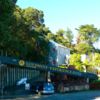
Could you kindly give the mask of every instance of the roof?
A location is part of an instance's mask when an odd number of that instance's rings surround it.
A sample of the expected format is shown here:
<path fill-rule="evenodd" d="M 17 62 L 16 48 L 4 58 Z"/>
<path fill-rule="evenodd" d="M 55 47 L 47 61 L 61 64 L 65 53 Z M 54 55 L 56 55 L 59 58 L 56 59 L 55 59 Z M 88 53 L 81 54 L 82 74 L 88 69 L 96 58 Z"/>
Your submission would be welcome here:
<path fill-rule="evenodd" d="M 10 65 L 18 66 L 22 66 L 27 68 L 31 68 L 35 70 L 39 70 L 46 71 L 55 72 L 64 74 L 71 75 L 79 77 L 81 77 L 93 79 L 97 79 L 98 78 L 96 74 L 90 73 L 81 72 L 76 70 L 69 69 L 56 67 L 52 67 L 47 65 L 40 64 L 33 62 L 26 61 L 19 59 L 18 59 L 11 57 L 0 56 L 0 63 L 3 64 L 9 64 L 7 65 L 11 64 Z M 19 63 L 23 62 L 22 63 L 22 64 Z"/>
<path fill-rule="evenodd" d="M 56 46 L 57 46 L 68 49 L 71 50 L 65 46 L 58 43 L 52 40 L 49 40 L 49 42 L 55 45 Z"/>

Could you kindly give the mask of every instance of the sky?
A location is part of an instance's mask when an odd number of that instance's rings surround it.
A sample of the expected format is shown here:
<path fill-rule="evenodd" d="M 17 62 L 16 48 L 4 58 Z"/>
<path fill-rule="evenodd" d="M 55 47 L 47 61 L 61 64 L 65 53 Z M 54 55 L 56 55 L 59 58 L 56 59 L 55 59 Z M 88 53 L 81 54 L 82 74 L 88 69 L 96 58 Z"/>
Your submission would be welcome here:
<path fill-rule="evenodd" d="M 72 31 L 75 37 L 77 32 L 76 32 L 75 28 L 77 28 L 81 25 L 90 24 L 94 24 L 95 27 L 100 28 L 100 21 L 99 23 L 100 17 L 100 0 L 17 0 L 17 6 L 18 4 L 21 8 L 25 8 L 30 7 L 36 8 L 43 11 L 44 12 L 44 16 L 45 24 L 54 34 L 57 30 L 62 29 L 67 30 L 67 28 L 70 28 Z M 100 48 L 98 45 L 100 44 L 100 43 L 95 44 L 97 45 L 96 47 Z"/>

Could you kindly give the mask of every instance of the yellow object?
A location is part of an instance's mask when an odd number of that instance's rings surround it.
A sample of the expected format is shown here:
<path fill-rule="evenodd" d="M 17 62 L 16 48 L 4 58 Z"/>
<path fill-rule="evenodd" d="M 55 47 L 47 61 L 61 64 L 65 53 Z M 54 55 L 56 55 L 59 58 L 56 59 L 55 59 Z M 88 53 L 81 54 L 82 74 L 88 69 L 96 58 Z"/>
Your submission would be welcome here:
<path fill-rule="evenodd" d="M 25 61 L 24 60 L 20 60 L 19 63 L 20 66 L 24 66 L 25 65 Z"/>

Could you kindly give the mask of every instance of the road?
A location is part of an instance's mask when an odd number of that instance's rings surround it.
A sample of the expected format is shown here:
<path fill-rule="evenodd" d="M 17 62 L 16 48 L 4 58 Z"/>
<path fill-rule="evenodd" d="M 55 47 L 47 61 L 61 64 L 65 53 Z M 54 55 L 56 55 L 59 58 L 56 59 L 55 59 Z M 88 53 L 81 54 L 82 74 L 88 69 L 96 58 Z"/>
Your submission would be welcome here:
<path fill-rule="evenodd" d="M 15 97 L 7 99 L 0 99 L 3 100 L 100 100 L 100 91 L 86 91 L 82 92 L 78 92 L 68 93 L 60 94 L 46 95 L 28 95 Z"/>

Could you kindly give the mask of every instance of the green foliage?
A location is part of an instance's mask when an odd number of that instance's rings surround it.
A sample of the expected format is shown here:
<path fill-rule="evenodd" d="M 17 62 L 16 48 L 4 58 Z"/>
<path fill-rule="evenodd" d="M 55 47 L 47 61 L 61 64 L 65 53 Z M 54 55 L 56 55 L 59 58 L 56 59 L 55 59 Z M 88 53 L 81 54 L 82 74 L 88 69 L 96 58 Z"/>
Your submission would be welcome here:
<path fill-rule="evenodd" d="M 99 53 L 95 53 L 93 56 L 92 62 L 93 66 L 100 66 L 100 54 Z"/>
<path fill-rule="evenodd" d="M 73 42 L 73 36 L 72 31 L 68 28 L 66 32 L 65 30 L 65 36 L 70 44 L 71 43 Z"/>
<path fill-rule="evenodd" d="M 86 66 L 87 71 L 92 72 L 94 71 L 94 68 L 93 67 L 99 66 L 100 61 L 96 59 L 99 59 L 99 54 L 98 57 L 96 53 L 95 56 L 91 53 L 95 52 L 93 53 L 98 52 L 100 51 L 95 49 L 93 44 L 99 40 L 100 36 L 100 30 L 94 27 L 94 25 L 81 25 L 78 30 L 78 34 L 77 43 L 75 47 L 76 51 L 81 54 L 88 54 L 88 59 L 86 59 L 83 63 L 84 66 Z"/>
<path fill-rule="evenodd" d="M 74 65 L 77 69 L 82 71 L 82 65 L 89 66 L 88 69 L 90 66 L 90 70 L 93 66 L 100 66 L 100 50 L 98 50 L 94 49 L 94 45 L 93 47 L 94 42 L 97 42 L 100 36 L 100 30 L 99 30 L 92 25 L 81 25 L 78 30 L 78 33 L 77 44 L 72 44 L 73 40 L 73 35 L 71 30 L 69 29 L 65 30 L 61 29 L 56 32 L 56 34 L 54 34 L 50 31 L 48 27 L 45 26 L 44 21 L 44 15 L 42 11 L 31 7 L 24 9 L 22 9 L 14 4 L 18 0 L 0 0 L 0 51 L 6 52 L 9 56 L 16 56 L 25 59 L 43 63 L 46 63 L 49 49 L 48 45 L 48 41 L 51 39 L 69 48 L 70 48 L 72 54 L 70 57 L 70 65 Z M 89 55 L 91 59 L 89 60 L 87 60 L 82 63 L 81 60 L 81 54 L 89 54 Z M 93 52 L 98 52 L 94 54 L 94 56 L 90 53 Z M 79 54 L 75 54 L 76 51 Z M 66 66 L 61 66 L 62 68 Z"/>
<path fill-rule="evenodd" d="M 60 65 L 59 68 L 68 68 L 68 66 L 64 65 Z"/>
<path fill-rule="evenodd" d="M 11 0 L 0 0 L 0 15 L 5 15 L 3 14 L 11 13 L 13 10 L 14 6 L 15 6 L 13 1 Z"/>
<path fill-rule="evenodd" d="M 98 66 L 100 66 L 100 54 L 99 53 L 91 54 L 92 53 L 88 54 L 88 56 L 82 63 L 81 58 L 81 54 L 77 54 L 75 53 L 71 55 L 70 58 L 69 63 L 70 65 L 74 65 L 76 69 L 81 70 L 79 71 L 84 71 L 84 67 L 85 67 L 87 72 L 95 72 L 96 69 L 94 69 Z"/>
<path fill-rule="evenodd" d="M 43 15 L 44 16 L 42 11 L 40 11 L 36 9 L 30 7 L 28 8 L 23 10 L 23 17 L 26 25 L 31 29 L 33 27 L 31 26 L 39 28 L 37 27 L 40 26 L 43 22 L 42 23 L 43 19 Z"/>
<path fill-rule="evenodd" d="M 91 45 L 93 45 L 94 42 L 98 41 L 98 40 L 100 36 L 100 32 L 96 27 L 95 29 L 94 25 L 81 25 L 78 30 L 78 36 L 77 43 L 83 42 L 82 43 L 84 42 L 87 43 Z"/>
<path fill-rule="evenodd" d="M 60 43 L 65 46 L 70 48 L 72 44 L 73 37 L 72 33 L 70 29 L 67 29 L 67 31 L 65 31 L 61 29 L 57 31 L 59 32 L 56 33 L 56 39 L 55 40 L 59 43 Z"/>
<path fill-rule="evenodd" d="M 70 29 L 67 29 L 67 31 L 62 30 L 64 29 L 59 29 L 56 33 L 56 34 L 49 33 L 47 37 L 49 39 L 51 39 L 57 42 L 58 43 L 63 45 L 69 48 L 73 47 L 72 46 L 73 35 Z"/>
<path fill-rule="evenodd" d="M 44 63 L 45 62 L 46 64 L 46 57 L 48 53 L 48 40 L 46 38 L 47 33 L 50 32 L 48 28 L 42 23 L 44 22 L 43 15 L 44 17 L 43 12 L 36 9 L 30 7 L 25 9 L 22 9 L 15 5 L 12 1 L 13 0 L 7 0 L 7 3 L 6 0 L 2 0 L 1 2 L 0 0 L 0 7 L 3 9 L 1 9 L 3 12 L 1 17 L 0 15 L 0 51 L 4 50 L 3 51 L 3 52 L 10 56 L 16 56 L 25 59 Z M 2 7 L 2 3 L 4 4 Z"/>
<path fill-rule="evenodd" d="M 81 56 L 82 55 L 78 54 L 75 53 L 71 55 L 70 58 L 69 63 L 70 65 L 74 65 L 76 69 L 80 70 L 81 72 L 82 70 L 82 64 L 81 60 Z"/>
<path fill-rule="evenodd" d="M 46 37 L 48 40 L 54 40 L 55 36 L 54 34 L 50 33 L 48 33 Z"/>
<path fill-rule="evenodd" d="M 95 25 L 90 25 L 86 24 L 88 25 L 82 25 L 78 28 L 80 29 L 76 29 L 78 30 L 78 34 L 77 43 L 75 46 L 75 50 L 79 53 L 86 54 L 88 54 L 95 51 L 94 45 L 93 44 L 99 40 L 100 34 L 100 30 L 98 30 L 98 29 L 93 26 Z"/>
<path fill-rule="evenodd" d="M 78 53 L 82 54 L 86 54 L 92 51 L 93 51 L 93 47 L 87 43 L 78 43 L 80 44 L 76 44 L 75 49 L 76 49 Z"/>
<path fill-rule="evenodd" d="M 24 59 L 28 59 L 33 60 L 39 62 L 45 62 L 46 57 L 48 53 L 48 48 L 47 50 L 48 46 L 47 48 L 48 44 L 47 46 L 48 41 L 45 37 L 45 36 L 49 30 L 49 29 L 46 28 L 43 23 L 43 12 L 36 9 L 30 8 L 31 7 L 24 9 L 20 9 L 18 6 L 15 10 L 14 14 L 16 17 L 16 21 L 17 21 L 15 25 L 16 32 L 14 29 L 13 33 L 16 34 L 14 35 L 18 37 L 19 41 L 21 41 L 22 52 L 21 50 L 20 52 L 20 46 L 18 46 L 19 50 L 18 48 L 20 54 Z"/>
<path fill-rule="evenodd" d="M 1 0 L 0 3 L 0 50 L 2 47 L 3 50 L 8 49 L 9 41 L 14 37 L 11 37 L 12 25 L 14 18 L 13 14 L 12 14 L 15 7 L 15 4 L 11 1 L 13 0 Z"/>

